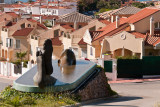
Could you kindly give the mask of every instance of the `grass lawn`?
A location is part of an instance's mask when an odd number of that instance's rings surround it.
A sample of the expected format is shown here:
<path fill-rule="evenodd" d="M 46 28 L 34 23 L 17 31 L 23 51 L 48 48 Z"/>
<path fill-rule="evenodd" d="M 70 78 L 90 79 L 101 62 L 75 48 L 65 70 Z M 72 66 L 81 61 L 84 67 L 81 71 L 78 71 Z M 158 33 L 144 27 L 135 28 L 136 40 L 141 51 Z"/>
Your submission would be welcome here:
<path fill-rule="evenodd" d="M 20 92 L 14 89 L 9 86 L 10 87 L 6 87 L 5 90 L 2 91 L 0 95 L 0 106 L 13 107 L 26 106 L 26 107 L 30 106 L 35 107 L 33 106 L 38 107 L 36 106 L 41 107 L 57 107 L 67 105 L 71 105 L 75 104 L 80 101 L 80 98 L 79 97 L 75 95 L 71 95 L 67 93 L 63 94 L 62 93 L 57 94 L 53 93 L 28 93 Z"/>

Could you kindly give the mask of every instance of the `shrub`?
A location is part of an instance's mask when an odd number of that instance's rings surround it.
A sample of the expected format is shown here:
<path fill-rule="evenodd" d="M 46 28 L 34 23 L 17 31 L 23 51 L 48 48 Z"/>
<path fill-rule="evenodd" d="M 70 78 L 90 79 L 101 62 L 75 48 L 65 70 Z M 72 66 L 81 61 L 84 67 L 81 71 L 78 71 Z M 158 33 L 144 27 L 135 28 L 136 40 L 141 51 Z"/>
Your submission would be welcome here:
<path fill-rule="evenodd" d="M 0 96 L 0 105 L 7 106 L 13 106 L 15 107 L 29 105 L 27 106 L 32 106 L 34 105 L 43 107 L 44 106 L 61 106 L 65 105 L 74 104 L 79 100 L 79 97 L 75 95 L 73 95 L 66 93 L 68 94 L 62 93 L 64 94 L 50 93 L 33 93 L 21 92 L 14 89 L 10 86 L 6 87 L 0 94 L 1 98 Z M 44 102 L 45 100 L 45 104 Z"/>
<path fill-rule="evenodd" d="M 116 59 L 139 59 L 139 57 L 135 55 L 131 56 L 116 56 Z"/>

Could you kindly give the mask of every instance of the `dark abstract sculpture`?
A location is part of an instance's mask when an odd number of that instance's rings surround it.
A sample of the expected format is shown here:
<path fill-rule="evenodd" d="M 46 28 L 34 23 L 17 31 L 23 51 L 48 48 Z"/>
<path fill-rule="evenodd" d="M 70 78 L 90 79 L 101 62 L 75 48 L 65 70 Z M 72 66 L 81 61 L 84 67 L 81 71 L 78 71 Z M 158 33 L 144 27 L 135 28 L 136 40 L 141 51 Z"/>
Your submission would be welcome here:
<path fill-rule="evenodd" d="M 59 60 L 58 61 L 58 65 L 63 73 L 64 74 L 70 74 L 75 70 L 76 64 L 76 59 L 75 55 L 72 50 L 68 49 L 66 49 L 61 55 Z"/>
<path fill-rule="evenodd" d="M 48 39 L 44 42 L 43 49 L 36 52 L 38 53 L 36 53 L 37 59 L 37 68 L 38 72 L 36 74 L 33 79 L 35 84 L 39 86 L 40 88 L 44 88 L 46 86 L 50 84 L 52 84 L 56 81 L 55 80 L 54 78 L 50 76 L 53 72 L 52 61 L 52 51 L 53 53 L 52 41 L 49 39 Z"/>
<path fill-rule="evenodd" d="M 61 55 L 59 60 L 58 61 L 58 66 L 63 66 L 64 64 L 69 66 L 72 65 L 76 65 L 76 59 L 75 55 L 72 50 L 68 49 L 66 49 Z"/>

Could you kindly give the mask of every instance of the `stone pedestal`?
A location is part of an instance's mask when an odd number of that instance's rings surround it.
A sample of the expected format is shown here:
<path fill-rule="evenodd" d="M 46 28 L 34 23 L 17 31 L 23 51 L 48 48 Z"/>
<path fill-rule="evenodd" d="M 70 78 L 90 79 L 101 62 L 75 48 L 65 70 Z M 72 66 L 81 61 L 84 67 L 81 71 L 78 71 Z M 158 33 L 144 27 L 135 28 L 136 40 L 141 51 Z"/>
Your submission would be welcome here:
<path fill-rule="evenodd" d="M 110 87 L 108 83 L 107 82 L 107 78 L 104 71 L 101 71 L 96 77 L 89 81 L 89 83 L 82 89 L 78 91 L 78 93 L 80 96 L 82 101 L 90 100 L 92 99 L 101 98 L 109 96 L 109 91 Z"/>

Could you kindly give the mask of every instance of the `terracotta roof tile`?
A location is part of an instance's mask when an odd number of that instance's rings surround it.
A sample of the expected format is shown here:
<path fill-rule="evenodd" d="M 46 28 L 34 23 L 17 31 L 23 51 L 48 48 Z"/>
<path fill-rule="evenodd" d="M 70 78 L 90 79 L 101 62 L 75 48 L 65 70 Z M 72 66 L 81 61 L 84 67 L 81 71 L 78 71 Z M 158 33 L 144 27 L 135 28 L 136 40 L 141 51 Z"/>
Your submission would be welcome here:
<path fill-rule="evenodd" d="M 48 29 L 46 26 L 42 24 L 31 18 L 26 19 L 31 22 L 36 22 L 38 26 L 46 30 Z"/>
<path fill-rule="evenodd" d="M 97 37 L 103 32 L 101 31 L 90 31 L 90 34 L 93 41 L 96 37 Z"/>
<path fill-rule="evenodd" d="M 122 14 L 127 15 L 131 14 L 129 15 L 135 14 L 141 10 L 142 9 L 140 9 L 136 7 L 130 6 L 127 6 L 117 9 L 104 12 L 99 14 L 100 18 L 104 18 L 104 19 L 108 18 L 112 15 L 124 15 Z"/>
<path fill-rule="evenodd" d="M 112 36 L 107 34 L 109 34 L 109 33 L 114 31 L 117 30 L 115 33 L 123 29 L 124 29 L 125 26 L 129 24 L 123 24 L 125 23 L 125 19 L 127 18 L 121 18 L 120 21 L 120 27 L 116 28 L 116 22 L 114 22 L 99 30 L 99 31 L 103 31 L 101 34 L 96 37 L 95 37 L 93 41 L 94 41 L 102 37 L 107 36 Z M 121 26 L 126 25 L 123 27 Z"/>
<path fill-rule="evenodd" d="M 46 30 L 48 29 L 45 25 L 41 24 L 38 22 L 37 25 L 42 28 Z"/>
<path fill-rule="evenodd" d="M 63 24 L 59 25 L 66 29 L 70 29 L 74 31 L 75 29 L 70 26 L 66 24 Z"/>
<path fill-rule="evenodd" d="M 83 41 L 83 37 L 79 42 L 78 45 L 87 45 L 87 43 Z"/>
<path fill-rule="evenodd" d="M 100 38 L 108 35 L 109 37 L 108 33 L 110 33 L 116 30 L 116 32 L 115 33 L 120 30 L 124 28 L 122 26 L 126 25 L 128 23 L 135 23 L 149 16 L 150 16 L 155 13 L 159 11 L 160 11 L 159 9 L 151 8 L 146 8 L 133 15 L 127 18 L 121 18 L 120 21 L 120 27 L 116 28 L 116 22 L 114 22 L 99 30 L 99 31 L 103 31 L 103 33 L 102 33 L 97 37 L 93 40 L 96 40 Z"/>
<path fill-rule="evenodd" d="M 62 6 L 64 7 L 60 6 L 47 6 L 43 5 L 45 6 L 41 6 L 41 8 L 45 8 L 56 9 L 71 9 L 71 8 L 67 6 Z"/>
<path fill-rule="evenodd" d="M 42 19 L 49 19 L 53 20 L 54 19 L 58 19 L 60 17 L 52 15 L 46 16 L 47 15 L 43 16 L 42 15 Z"/>
<path fill-rule="evenodd" d="M 159 9 L 151 8 L 146 8 L 133 15 L 127 18 L 126 22 L 131 23 L 135 23 L 149 16 L 150 16 L 155 13 L 159 11 L 160 11 Z"/>
<path fill-rule="evenodd" d="M 7 14 L 15 18 L 19 16 L 14 12 L 4 12 Z"/>
<path fill-rule="evenodd" d="M 62 44 L 61 40 L 59 40 L 59 37 L 55 37 L 53 38 L 52 39 L 52 45 L 59 46 L 63 45 Z"/>
<path fill-rule="evenodd" d="M 34 28 L 25 28 L 15 31 L 13 35 L 11 36 L 28 36 L 31 32 L 33 29 Z"/>
<path fill-rule="evenodd" d="M 105 19 L 98 19 L 99 21 L 107 25 L 110 24 L 112 23 L 110 22 Z"/>
<path fill-rule="evenodd" d="M 145 39 L 146 38 L 146 34 L 144 34 L 137 32 L 130 32 L 133 36 L 134 34 L 136 38 L 144 38 Z"/>
<path fill-rule="evenodd" d="M 83 14 L 77 12 L 74 12 L 60 16 L 58 20 L 55 21 L 58 22 L 85 22 L 86 23 L 91 21 L 93 19 L 89 16 L 87 16 Z"/>
<path fill-rule="evenodd" d="M 150 35 L 148 31 L 147 34 L 147 36 L 145 41 L 145 45 L 150 45 L 155 46 L 160 43 L 160 31 L 155 31 L 153 36 Z"/>

